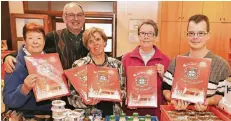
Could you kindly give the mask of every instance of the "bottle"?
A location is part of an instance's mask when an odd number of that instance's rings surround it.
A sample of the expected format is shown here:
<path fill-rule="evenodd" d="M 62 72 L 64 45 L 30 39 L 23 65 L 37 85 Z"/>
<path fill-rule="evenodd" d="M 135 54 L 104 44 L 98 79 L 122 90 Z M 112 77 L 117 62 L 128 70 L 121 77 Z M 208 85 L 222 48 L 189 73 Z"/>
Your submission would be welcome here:
<path fill-rule="evenodd" d="M 145 117 L 145 121 L 151 121 L 151 115 L 147 114 Z"/>
<path fill-rule="evenodd" d="M 119 121 L 126 121 L 126 117 L 125 119 L 126 114 L 125 113 L 121 113 Z"/>
<path fill-rule="evenodd" d="M 115 115 L 110 115 L 110 121 L 116 121 L 116 119 Z"/>
<path fill-rule="evenodd" d="M 139 121 L 139 114 L 136 112 L 134 112 L 133 115 L 133 121 Z"/>
<path fill-rule="evenodd" d="M 133 117 L 132 116 L 128 116 L 127 119 L 127 121 L 133 121 Z"/>
<path fill-rule="evenodd" d="M 139 121 L 145 121 L 145 118 L 140 118 Z"/>

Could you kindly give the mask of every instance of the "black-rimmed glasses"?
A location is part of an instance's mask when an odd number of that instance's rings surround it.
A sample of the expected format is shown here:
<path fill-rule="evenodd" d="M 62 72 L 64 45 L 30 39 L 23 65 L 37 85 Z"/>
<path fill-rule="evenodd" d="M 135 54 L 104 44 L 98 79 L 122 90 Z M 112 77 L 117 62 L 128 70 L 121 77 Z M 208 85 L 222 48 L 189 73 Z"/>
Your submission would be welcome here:
<path fill-rule="evenodd" d="M 139 34 L 138 35 L 142 37 L 145 37 L 147 34 L 148 37 L 152 37 L 155 36 L 155 33 L 151 32 L 146 32 L 148 33 L 144 32 L 139 32 Z"/>
<path fill-rule="evenodd" d="M 85 15 L 82 13 L 75 14 L 73 13 L 67 13 L 65 14 L 67 18 L 68 17 L 70 19 L 74 19 L 75 17 L 76 15 L 77 17 L 78 18 L 83 17 Z"/>
<path fill-rule="evenodd" d="M 202 37 L 206 35 L 207 33 L 208 35 L 208 32 L 204 32 L 204 31 L 197 32 L 189 31 L 188 33 L 187 31 L 187 36 L 192 37 L 194 37 L 196 34 L 198 37 Z"/>

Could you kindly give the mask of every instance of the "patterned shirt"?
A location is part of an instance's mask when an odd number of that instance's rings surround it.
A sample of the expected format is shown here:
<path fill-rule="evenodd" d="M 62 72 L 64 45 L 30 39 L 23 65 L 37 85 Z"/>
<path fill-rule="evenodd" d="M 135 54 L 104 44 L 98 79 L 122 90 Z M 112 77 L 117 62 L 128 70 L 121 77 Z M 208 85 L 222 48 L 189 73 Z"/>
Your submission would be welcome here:
<path fill-rule="evenodd" d="M 207 55 L 203 58 L 211 58 L 212 60 L 211 69 L 208 86 L 207 93 L 207 97 L 210 97 L 216 94 L 221 95 L 222 95 L 223 97 L 225 88 L 224 81 L 225 79 L 230 76 L 230 69 L 228 63 L 222 58 L 214 54 L 211 51 L 207 53 Z M 173 78 L 176 65 L 176 58 L 172 60 L 169 66 L 167 71 L 164 75 L 163 81 L 163 90 L 171 90 L 172 84 L 174 77 Z M 189 53 L 188 53 L 184 56 L 189 56 Z"/>
<path fill-rule="evenodd" d="M 123 96 L 122 96 L 124 101 L 126 97 L 126 92 L 125 77 L 124 70 L 122 64 L 119 60 L 109 57 L 105 55 L 106 56 L 105 59 L 106 59 L 104 65 L 101 66 L 104 66 L 112 68 L 116 68 L 118 69 L 118 73 L 120 78 L 120 83 L 121 89 Z M 76 108 L 89 108 L 93 109 L 93 107 L 97 107 L 98 103 L 96 106 L 92 106 L 86 105 L 83 103 L 81 98 L 78 93 L 74 90 L 71 90 L 71 94 L 68 98 L 69 104 L 75 107 Z M 73 67 L 80 66 L 88 64 L 92 64 L 94 63 L 89 53 L 87 56 L 78 60 L 73 63 Z M 113 113 L 116 115 L 122 114 L 120 113 L 122 112 L 121 105 L 119 103 L 114 103 L 113 109 Z M 104 108 L 109 108 L 106 106 L 104 106 Z M 104 105 L 103 103 L 102 107 Z"/>
<path fill-rule="evenodd" d="M 86 56 L 88 52 L 88 50 L 83 46 L 82 39 L 83 31 L 81 31 L 78 35 L 72 34 L 67 28 L 51 32 L 46 35 L 46 40 L 44 50 L 47 53 L 59 53 L 59 55 L 63 68 L 63 69 L 67 69 L 71 68 L 74 61 Z"/>

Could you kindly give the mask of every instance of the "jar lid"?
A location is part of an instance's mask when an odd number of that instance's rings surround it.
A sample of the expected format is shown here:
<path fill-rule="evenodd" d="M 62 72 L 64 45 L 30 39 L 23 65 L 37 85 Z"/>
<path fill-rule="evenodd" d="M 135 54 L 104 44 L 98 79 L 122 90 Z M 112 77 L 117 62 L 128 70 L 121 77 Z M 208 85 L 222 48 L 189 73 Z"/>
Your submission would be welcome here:
<path fill-rule="evenodd" d="M 110 119 L 115 119 L 115 115 L 110 115 Z"/>
<path fill-rule="evenodd" d="M 75 112 L 82 114 L 84 114 L 85 111 L 82 109 L 74 109 Z"/>
<path fill-rule="evenodd" d="M 54 100 L 53 102 L 52 100 L 52 105 L 55 106 L 65 106 L 67 104 L 62 100 Z"/>
<path fill-rule="evenodd" d="M 127 117 L 128 121 L 133 121 L 133 117 L 131 116 L 129 116 Z"/>
<path fill-rule="evenodd" d="M 134 116 L 139 116 L 138 112 L 134 112 L 133 115 Z"/>
<path fill-rule="evenodd" d="M 59 116 L 54 116 L 51 118 L 56 119 L 63 119 L 67 117 L 64 115 L 57 115 Z"/>
<path fill-rule="evenodd" d="M 67 110 L 65 109 L 57 109 L 52 107 L 51 110 L 54 112 L 63 112 Z"/>
<path fill-rule="evenodd" d="M 125 113 L 121 113 L 121 115 L 119 115 L 125 117 L 127 115 Z"/>
<path fill-rule="evenodd" d="M 140 118 L 139 121 L 145 121 L 145 119 L 144 118 Z"/>
<path fill-rule="evenodd" d="M 151 115 L 148 114 L 144 116 L 147 118 L 151 118 Z"/>
<path fill-rule="evenodd" d="M 75 112 L 76 111 L 72 111 L 69 113 L 69 117 L 72 118 L 76 118 L 80 117 L 79 113 Z"/>

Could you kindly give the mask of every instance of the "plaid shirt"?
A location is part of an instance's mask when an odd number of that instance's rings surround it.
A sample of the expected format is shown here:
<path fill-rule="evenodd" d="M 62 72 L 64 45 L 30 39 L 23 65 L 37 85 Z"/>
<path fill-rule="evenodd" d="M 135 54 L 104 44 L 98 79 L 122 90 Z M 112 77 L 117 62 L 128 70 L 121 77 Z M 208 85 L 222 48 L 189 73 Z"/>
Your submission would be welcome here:
<path fill-rule="evenodd" d="M 122 96 L 124 101 L 126 98 L 126 90 L 125 75 L 123 67 L 121 62 L 118 60 L 114 58 L 109 57 L 106 55 L 105 54 L 106 58 L 106 62 L 104 66 L 112 68 L 116 68 L 118 69 L 118 73 L 120 78 L 120 83 L 121 89 L 123 96 Z M 81 98 L 74 88 L 72 91 L 71 89 L 71 94 L 68 98 L 69 104 L 76 108 L 83 108 L 90 109 L 89 111 L 94 108 L 94 106 L 86 105 L 83 103 Z M 91 57 L 89 53 L 87 56 L 78 60 L 77 60 L 73 63 L 73 67 L 81 66 L 84 65 L 89 64 L 93 64 L 92 58 Z M 114 109 L 113 111 L 115 115 L 120 115 L 122 111 L 121 104 L 117 103 L 116 102 L 113 108 Z"/>

